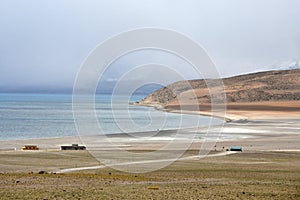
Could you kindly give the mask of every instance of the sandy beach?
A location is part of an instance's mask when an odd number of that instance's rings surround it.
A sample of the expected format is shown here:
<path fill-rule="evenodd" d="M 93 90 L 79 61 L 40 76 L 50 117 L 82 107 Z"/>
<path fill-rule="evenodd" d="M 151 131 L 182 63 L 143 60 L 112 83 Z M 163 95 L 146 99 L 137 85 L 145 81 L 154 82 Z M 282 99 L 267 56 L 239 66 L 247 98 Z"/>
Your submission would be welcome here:
<path fill-rule="evenodd" d="M 299 169 L 300 163 L 300 125 L 299 102 L 286 104 L 259 102 L 254 104 L 228 104 L 224 124 L 207 127 L 192 128 L 181 130 L 180 140 L 176 141 L 178 145 L 166 150 L 154 160 L 132 159 L 121 160 L 116 163 L 105 164 L 93 156 L 101 154 L 103 158 L 114 158 L 120 153 L 114 149 L 118 147 L 124 151 L 139 153 L 153 152 L 164 147 L 174 140 L 178 130 L 161 130 L 157 132 L 141 132 L 137 133 L 90 136 L 83 137 L 75 136 L 70 137 L 0 141 L 0 191 L 1 199 L 22 199 L 26 198 L 49 199 L 154 199 L 298 199 L 300 195 L 299 191 L 300 183 Z M 117 166 L 123 166 L 130 169 L 143 164 L 150 165 L 172 161 L 171 165 L 154 171 L 150 171 L 146 173 L 124 172 L 113 169 Z M 204 106 L 201 112 L 186 111 L 178 111 L 178 105 L 173 105 L 159 110 L 177 113 L 212 115 L 221 118 L 217 113 L 211 113 L 209 108 Z M 60 146 L 73 144 L 87 145 L 87 151 L 61 151 Z M 191 142 L 189 147 L 180 158 L 173 159 L 173 156 L 187 140 Z M 36 151 L 22 151 L 21 147 L 25 145 L 36 145 L 41 149 Z M 226 151 L 232 146 L 242 146 L 243 152 Z M 165 155 L 170 155 L 171 160 Z"/>
<path fill-rule="evenodd" d="M 222 133 L 211 152 L 204 158 L 198 158 L 199 152 L 203 139 L 195 139 L 193 143 L 183 156 L 171 165 L 157 171 L 144 174 L 125 173 L 117 171 L 100 163 L 87 151 L 60 151 L 60 145 L 76 143 L 82 144 L 79 137 L 9 141 L 0 141 L 0 170 L 1 174 L 0 189 L 1 199 L 20 198 L 35 196 L 39 199 L 52 199 L 53 195 L 60 199 L 67 199 L 73 197 L 88 199 L 98 198 L 105 199 L 137 199 L 144 198 L 171 199 L 184 197 L 206 199 L 263 199 L 267 198 L 286 199 L 297 199 L 299 195 L 299 179 L 300 151 L 299 118 L 284 119 L 264 119 L 231 121 L 223 126 L 215 126 L 210 129 L 211 133 L 218 133 L 222 128 Z M 169 142 L 173 137 L 175 130 L 161 131 L 151 140 L 140 138 L 132 141 L 125 134 L 118 134 L 110 136 L 112 142 L 122 146 L 125 150 L 139 152 L 153 151 Z M 26 144 L 34 144 L 40 147 L 40 151 L 21 151 L 20 147 Z M 234 145 L 242 146 L 244 152 L 229 154 L 225 150 Z M 208 128 L 186 129 L 187 138 L 195 133 L 204 133 Z M 109 151 L 110 146 L 106 144 L 96 143 L 104 148 Z M 88 139 L 92 141 L 98 140 L 97 136 L 92 136 Z M 129 167 L 135 163 L 125 163 Z M 32 191 L 38 188 L 39 194 Z M 38 174 L 43 170 L 47 174 Z M 113 156 L 114 150 L 109 153 Z"/>
<path fill-rule="evenodd" d="M 265 151 L 274 152 L 280 151 L 285 152 L 293 151 L 296 152 L 300 151 L 300 136 L 299 132 L 300 128 L 299 118 L 288 119 L 284 118 L 282 119 L 258 119 L 254 121 L 244 120 L 234 121 L 217 126 L 197 128 L 193 128 L 182 130 L 186 136 L 186 139 L 191 139 L 195 136 L 202 136 L 194 138 L 189 150 L 195 151 L 199 150 L 204 140 L 212 138 L 217 138 L 210 141 L 217 143 L 212 151 L 223 151 L 235 145 L 242 146 L 244 152 L 261 152 Z M 125 150 L 152 151 L 162 147 L 174 139 L 177 130 L 159 131 L 155 136 L 150 138 L 146 137 L 149 133 L 138 133 L 132 134 L 138 138 L 132 139 L 132 137 L 125 134 L 115 134 L 107 136 L 111 142 L 110 145 L 100 141 L 103 136 L 91 136 L 83 139 L 91 144 L 95 141 L 94 145 L 100 147 L 104 150 L 110 150 L 111 147 L 118 146 Z M 59 146 L 74 144 L 83 144 L 80 137 L 65 137 L 61 138 L 55 138 L 23 140 L 0 141 L 0 154 L 14 155 L 35 154 L 54 155 L 52 154 L 63 155 L 68 151 L 61 151 Z M 4 156 L 1 156 L 1 172 L 9 171 L 13 172 L 15 167 L 19 169 L 17 170 L 26 172 L 28 168 L 32 171 L 38 170 L 24 164 L 25 169 L 22 171 L 22 163 L 15 165 L 5 164 Z M 40 151 L 22 151 L 21 147 L 25 145 L 38 145 Z M 46 170 L 53 169 L 58 170 L 65 167 L 56 165 L 56 167 L 49 165 L 41 166 L 41 169 Z M 95 159 L 92 163 L 98 163 Z M 87 163 L 81 166 L 91 165 Z M 81 162 L 75 165 L 80 166 Z M 87 148 L 93 148 L 91 145 Z M 210 132 L 207 134 L 207 129 Z"/>
<path fill-rule="evenodd" d="M 257 120 L 264 120 L 271 121 L 278 118 L 283 119 L 300 118 L 300 101 L 283 101 L 263 102 L 228 103 L 225 105 L 221 105 L 215 104 L 213 110 L 212 109 L 211 104 L 200 104 L 198 110 L 195 111 L 195 105 L 189 103 L 188 99 L 187 101 L 182 101 L 180 106 L 177 101 L 163 106 L 159 104 L 146 103 L 142 102 L 136 104 L 136 105 L 153 107 L 159 110 L 167 112 L 176 113 L 194 114 L 199 115 L 208 116 L 212 116 L 230 121 L 248 120 L 252 121 Z M 184 106 L 184 110 L 180 109 Z"/>

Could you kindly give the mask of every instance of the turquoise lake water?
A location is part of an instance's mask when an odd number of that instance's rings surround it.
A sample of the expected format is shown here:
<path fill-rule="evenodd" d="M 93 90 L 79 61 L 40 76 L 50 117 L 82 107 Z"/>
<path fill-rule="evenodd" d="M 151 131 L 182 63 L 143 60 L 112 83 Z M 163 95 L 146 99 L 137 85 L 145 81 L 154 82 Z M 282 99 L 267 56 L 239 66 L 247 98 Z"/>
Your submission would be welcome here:
<path fill-rule="evenodd" d="M 72 95 L 54 94 L 0 94 L 0 140 L 32 139 L 33 138 L 48 138 L 70 136 L 74 136 L 78 135 L 75 126 L 72 109 Z M 95 110 L 97 114 L 99 124 L 105 134 L 146 131 L 164 130 L 190 127 L 195 125 L 187 123 L 194 120 L 185 120 L 183 124 L 181 114 L 175 114 L 158 111 L 152 108 L 137 106 L 131 106 L 127 103 L 125 107 L 121 104 L 111 109 L 111 95 L 97 95 L 96 98 Z M 199 126 L 206 126 L 211 122 L 211 118 L 200 116 L 188 116 L 199 121 Z M 145 96 L 136 95 L 131 97 L 131 101 L 136 101 L 141 99 Z M 222 121 L 214 119 L 213 124 L 223 123 Z M 124 97 L 120 96 L 118 97 L 120 100 Z"/>

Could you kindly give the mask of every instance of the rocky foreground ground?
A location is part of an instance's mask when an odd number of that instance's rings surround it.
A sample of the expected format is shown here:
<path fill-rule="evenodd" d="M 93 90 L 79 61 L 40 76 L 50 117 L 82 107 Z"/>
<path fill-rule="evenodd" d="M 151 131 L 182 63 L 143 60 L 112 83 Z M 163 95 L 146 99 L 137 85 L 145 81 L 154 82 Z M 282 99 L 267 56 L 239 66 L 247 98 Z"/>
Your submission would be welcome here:
<path fill-rule="evenodd" d="M 280 153 L 261 152 L 259 153 L 244 153 L 231 155 L 224 157 L 218 157 L 200 160 L 194 160 L 182 162 L 180 161 L 164 169 L 154 172 L 143 174 L 129 174 L 120 172 L 110 169 L 95 170 L 83 172 L 64 174 L 13 173 L 0 173 L 0 199 L 285 199 L 300 199 L 300 171 L 299 167 L 300 161 L 300 154 L 296 152 Z"/>

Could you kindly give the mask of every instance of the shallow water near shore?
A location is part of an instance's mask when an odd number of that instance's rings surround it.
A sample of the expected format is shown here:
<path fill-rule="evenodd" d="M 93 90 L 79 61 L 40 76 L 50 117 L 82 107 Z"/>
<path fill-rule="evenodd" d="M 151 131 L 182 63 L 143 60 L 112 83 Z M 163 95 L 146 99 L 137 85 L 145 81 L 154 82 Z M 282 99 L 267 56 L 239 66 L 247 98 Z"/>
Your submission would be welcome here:
<path fill-rule="evenodd" d="M 76 129 L 72 111 L 72 95 L 54 94 L 0 94 L 0 140 L 14 140 L 40 138 L 52 138 L 70 136 L 78 136 Z M 177 129 L 195 127 L 195 123 L 191 123 L 197 121 L 197 126 L 204 126 L 222 124 L 222 120 L 209 117 L 190 115 L 185 115 L 169 113 L 158 111 L 153 108 L 129 105 L 123 106 L 120 104 L 114 112 L 111 107 L 111 95 L 96 95 L 95 110 L 97 114 L 99 124 L 104 134 L 139 132 Z M 129 100 L 134 101 L 139 100 L 145 96 L 135 95 Z M 121 100 L 124 96 L 119 96 L 116 98 Z"/>

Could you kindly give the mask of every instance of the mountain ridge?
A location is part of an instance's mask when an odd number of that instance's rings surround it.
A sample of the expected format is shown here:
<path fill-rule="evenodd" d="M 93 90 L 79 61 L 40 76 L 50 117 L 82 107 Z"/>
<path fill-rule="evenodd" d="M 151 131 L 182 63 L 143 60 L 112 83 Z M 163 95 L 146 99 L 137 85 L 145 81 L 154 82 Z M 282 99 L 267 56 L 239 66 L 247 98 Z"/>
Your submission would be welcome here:
<path fill-rule="evenodd" d="M 292 70 L 276 70 L 264 72 L 259 72 L 230 77 L 222 79 L 218 79 L 179 81 L 155 91 L 135 104 L 145 106 L 152 106 L 165 111 L 178 112 L 186 111 L 189 113 L 219 116 L 224 117 L 223 113 L 216 114 L 212 113 L 212 101 L 214 105 L 224 105 L 228 116 L 224 116 L 230 119 L 245 118 L 261 115 L 274 116 L 287 115 L 300 116 L 300 69 Z M 211 86 L 209 91 L 207 85 Z M 212 100 L 211 96 L 215 97 Z M 195 107 L 198 106 L 199 110 Z"/>
<path fill-rule="evenodd" d="M 235 76 L 223 79 L 224 87 L 227 99 L 226 103 L 239 102 L 247 102 L 270 101 L 296 101 L 300 100 L 300 78 L 300 69 L 296 69 L 292 70 L 278 70 L 263 72 L 259 72 Z M 210 103 L 211 101 L 210 95 L 207 86 L 207 82 L 218 81 L 215 79 L 207 79 L 209 80 L 197 79 L 199 80 L 180 81 L 163 88 L 155 91 L 142 100 L 141 103 L 148 104 L 146 103 L 166 105 L 172 102 L 180 95 L 187 95 L 188 90 L 193 90 L 198 98 L 199 103 Z M 220 87 L 219 92 L 222 86 L 218 85 L 214 87 Z"/>

